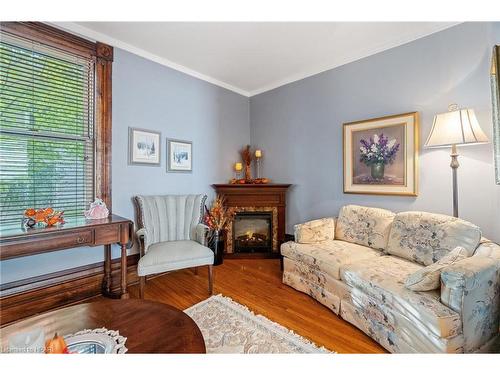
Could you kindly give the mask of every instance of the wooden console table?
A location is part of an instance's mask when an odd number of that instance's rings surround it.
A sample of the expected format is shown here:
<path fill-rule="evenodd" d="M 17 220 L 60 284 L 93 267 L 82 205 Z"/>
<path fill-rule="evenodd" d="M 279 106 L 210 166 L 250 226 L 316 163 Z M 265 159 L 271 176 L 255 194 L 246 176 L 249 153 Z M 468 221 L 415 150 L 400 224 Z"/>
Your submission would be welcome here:
<path fill-rule="evenodd" d="M 59 227 L 52 227 L 25 229 L 20 227 L 2 229 L 0 233 L 0 260 L 3 260 L 78 247 L 89 246 L 105 246 L 105 275 L 103 283 L 103 294 L 109 297 L 125 299 L 129 297 L 127 290 L 127 258 L 126 249 L 132 238 L 132 230 L 133 226 L 131 221 L 116 215 L 110 215 L 107 219 L 87 220 L 83 218 L 71 218 L 63 225 Z M 111 245 L 115 243 L 121 245 L 121 293 L 117 296 L 111 292 Z"/>

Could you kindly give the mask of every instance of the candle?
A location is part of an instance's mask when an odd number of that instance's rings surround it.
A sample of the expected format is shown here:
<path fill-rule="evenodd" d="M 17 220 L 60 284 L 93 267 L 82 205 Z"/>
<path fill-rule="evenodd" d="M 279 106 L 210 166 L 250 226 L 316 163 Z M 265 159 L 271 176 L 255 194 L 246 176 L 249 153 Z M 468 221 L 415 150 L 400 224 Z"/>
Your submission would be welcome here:
<path fill-rule="evenodd" d="M 235 163 L 234 167 L 235 171 L 239 172 L 240 171 L 243 169 L 242 163 L 238 162 L 239 163 Z"/>
<path fill-rule="evenodd" d="M 262 151 L 258 149 L 258 150 L 255 151 L 255 157 L 257 158 L 261 158 L 262 156 Z"/>

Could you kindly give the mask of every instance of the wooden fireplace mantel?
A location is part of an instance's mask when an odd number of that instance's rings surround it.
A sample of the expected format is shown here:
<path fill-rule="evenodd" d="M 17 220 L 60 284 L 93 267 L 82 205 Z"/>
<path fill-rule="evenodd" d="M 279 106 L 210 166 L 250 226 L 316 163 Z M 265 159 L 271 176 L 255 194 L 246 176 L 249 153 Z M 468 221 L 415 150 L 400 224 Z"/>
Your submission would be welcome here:
<path fill-rule="evenodd" d="M 285 240 L 286 218 L 286 193 L 291 184 L 213 184 L 212 186 L 216 192 L 224 197 L 226 206 L 230 208 L 268 207 L 277 209 L 277 240 L 278 246 L 273 256 L 279 256 L 279 247 Z M 238 254 L 239 256 L 244 257 L 249 255 Z M 256 257 L 262 254 L 255 254 Z"/>

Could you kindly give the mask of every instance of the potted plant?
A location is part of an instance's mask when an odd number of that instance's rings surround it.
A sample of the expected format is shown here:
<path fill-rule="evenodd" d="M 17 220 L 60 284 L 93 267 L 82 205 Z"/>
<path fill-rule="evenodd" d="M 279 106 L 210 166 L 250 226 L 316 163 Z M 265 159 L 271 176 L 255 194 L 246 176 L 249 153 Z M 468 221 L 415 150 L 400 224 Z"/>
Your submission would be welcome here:
<path fill-rule="evenodd" d="M 380 135 L 375 134 L 367 141 L 363 139 L 359 142 L 361 143 L 360 150 L 360 161 L 370 168 L 371 177 L 375 180 L 384 180 L 385 166 L 388 164 L 392 164 L 401 145 L 395 139 L 389 140 L 389 138 L 382 133 Z"/>
<path fill-rule="evenodd" d="M 230 214 L 224 204 L 224 198 L 218 194 L 211 205 L 209 210 L 205 205 L 205 210 L 204 223 L 209 227 L 208 240 L 208 245 L 214 252 L 214 265 L 219 265 L 223 263 L 223 257 L 226 229 L 225 231 L 226 226 L 230 221 Z"/>

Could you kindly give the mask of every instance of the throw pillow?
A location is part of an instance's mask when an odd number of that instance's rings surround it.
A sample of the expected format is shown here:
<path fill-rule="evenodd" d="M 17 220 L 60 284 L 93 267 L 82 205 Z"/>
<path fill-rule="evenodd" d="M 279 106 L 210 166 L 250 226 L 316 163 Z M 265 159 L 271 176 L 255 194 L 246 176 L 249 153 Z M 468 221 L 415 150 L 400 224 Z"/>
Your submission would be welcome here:
<path fill-rule="evenodd" d="M 469 256 L 468 251 L 464 248 L 459 246 L 454 249 L 435 263 L 434 263 L 419 270 L 408 276 L 405 281 L 405 287 L 413 291 L 428 291 L 438 289 L 440 286 L 440 279 L 441 269 Z"/>
<path fill-rule="evenodd" d="M 294 226 L 295 241 L 299 243 L 308 244 L 316 243 L 334 239 L 335 229 L 335 220 L 332 218 L 324 218 L 322 219 L 314 220 L 302 224 L 298 224 Z"/>

